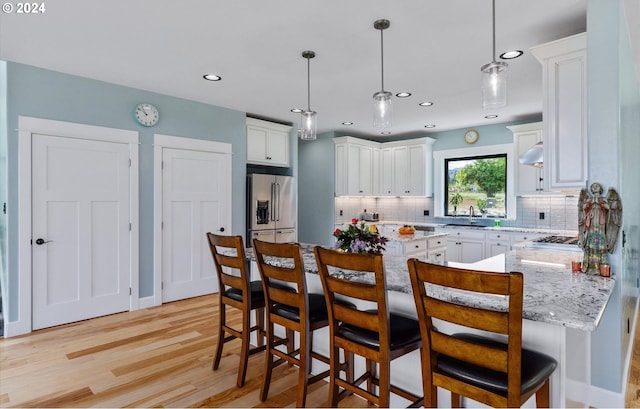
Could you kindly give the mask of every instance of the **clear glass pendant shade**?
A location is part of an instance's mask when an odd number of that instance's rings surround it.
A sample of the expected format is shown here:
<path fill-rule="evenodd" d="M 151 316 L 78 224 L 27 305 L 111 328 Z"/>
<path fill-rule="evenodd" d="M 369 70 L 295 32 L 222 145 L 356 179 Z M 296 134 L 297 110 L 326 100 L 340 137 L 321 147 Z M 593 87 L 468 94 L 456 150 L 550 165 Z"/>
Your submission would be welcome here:
<path fill-rule="evenodd" d="M 392 112 L 391 99 L 392 95 L 391 92 L 385 91 L 379 91 L 373 94 L 374 104 L 374 115 L 373 126 L 377 128 L 390 128 L 392 121 Z"/>
<path fill-rule="evenodd" d="M 507 105 L 507 63 L 494 61 L 481 67 L 482 77 L 481 81 L 483 108 L 486 109 L 500 108 Z"/>
<path fill-rule="evenodd" d="M 301 123 L 302 127 L 300 135 L 300 140 L 315 140 L 317 133 L 317 113 L 314 111 L 304 111 L 301 115 Z"/>

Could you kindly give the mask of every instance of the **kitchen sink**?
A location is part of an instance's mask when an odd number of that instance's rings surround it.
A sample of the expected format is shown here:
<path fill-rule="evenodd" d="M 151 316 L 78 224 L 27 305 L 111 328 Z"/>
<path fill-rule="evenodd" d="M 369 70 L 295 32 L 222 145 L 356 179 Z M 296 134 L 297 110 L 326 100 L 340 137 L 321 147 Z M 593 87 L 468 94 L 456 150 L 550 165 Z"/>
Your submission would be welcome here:
<path fill-rule="evenodd" d="M 487 226 L 475 224 L 465 223 L 447 223 L 446 226 L 459 227 L 466 227 L 481 228 L 485 228 L 489 226 Z"/>

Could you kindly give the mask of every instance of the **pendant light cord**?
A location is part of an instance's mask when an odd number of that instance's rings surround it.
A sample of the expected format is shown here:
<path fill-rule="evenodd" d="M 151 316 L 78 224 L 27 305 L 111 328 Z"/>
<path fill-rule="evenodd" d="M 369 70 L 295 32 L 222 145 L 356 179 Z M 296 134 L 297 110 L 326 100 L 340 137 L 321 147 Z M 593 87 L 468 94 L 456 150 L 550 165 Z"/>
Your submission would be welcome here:
<path fill-rule="evenodd" d="M 492 54 L 493 62 L 496 62 L 495 56 L 496 54 L 495 50 L 496 48 L 495 43 L 496 45 L 496 38 L 495 31 L 496 33 L 495 26 L 495 0 L 492 0 L 492 32 L 493 36 L 492 43 Z"/>
<path fill-rule="evenodd" d="M 310 106 L 310 58 L 307 58 L 308 68 L 308 106 L 308 111 L 311 111 Z"/>
<path fill-rule="evenodd" d="M 381 90 L 384 91 L 384 58 L 383 33 L 384 29 L 380 29 L 381 37 Z"/>

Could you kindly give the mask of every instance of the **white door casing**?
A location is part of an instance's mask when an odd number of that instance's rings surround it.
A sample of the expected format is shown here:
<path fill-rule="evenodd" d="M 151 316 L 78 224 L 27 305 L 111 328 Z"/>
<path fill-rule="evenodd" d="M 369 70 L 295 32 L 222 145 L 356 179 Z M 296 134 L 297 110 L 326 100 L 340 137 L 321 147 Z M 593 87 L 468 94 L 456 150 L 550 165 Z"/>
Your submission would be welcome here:
<path fill-rule="evenodd" d="M 217 292 L 218 288 L 217 277 L 206 238 L 206 232 L 219 232 L 223 229 L 222 234 L 231 234 L 231 144 L 164 135 L 155 135 L 154 142 L 155 182 L 156 205 L 155 210 L 155 269 L 156 304 Z"/>
<path fill-rule="evenodd" d="M 33 282 L 32 275 L 32 187 L 32 140 L 35 134 L 108 142 L 127 145 L 130 155 L 129 206 L 130 219 L 129 262 L 129 279 L 132 295 L 129 299 L 129 309 L 134 310 L 138 308 L 138 259 L 139 255 L 138 240 L 139 223 L 138 216 L 138 150 L 139 136 L 137 132 L 89 125 L 19 116 L 18 143 L 19 166 L 18 173 L 18 238 L 19 242 L 18 261 L 18 296 L 17 311 L 12 310 L 15 306 L 10 304 L 6 316 L 18 318 L 5 322 L 5 337 L 30 333 L 33 327 L 32 318 L 32 286 Z M 38 238 L 33 237 L 34 242 Z"/>

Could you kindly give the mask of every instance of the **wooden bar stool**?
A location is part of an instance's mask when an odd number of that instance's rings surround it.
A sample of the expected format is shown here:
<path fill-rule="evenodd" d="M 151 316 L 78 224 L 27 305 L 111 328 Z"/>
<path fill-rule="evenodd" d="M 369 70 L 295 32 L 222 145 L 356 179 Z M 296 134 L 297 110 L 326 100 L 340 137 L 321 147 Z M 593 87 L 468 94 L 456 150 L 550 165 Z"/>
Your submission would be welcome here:
<path fill-rule="evenodd" d="M 299 366 L 297 407 L 304 407 L 308 386 L 328 376 L 328 370 L 311 377 L 312 357 L 329 365 L 329 358 L 313 351 L 313 331 L 328 326 L 328 314 L 324 294 L 308 294 L 303 260 L 300 245 L 295 243 L 282 244 L 265 242 L 253 239 L 253 248 L 261 276 L 265 294 L 267 347 L 264 381 L 262 386 L 260 398 L 263 402 L 267 398 L 273 369 L 279 365 L 286 362 Z M 281 343 L 274 333 L 274 323 L 283 326 L 287 331 L 288 347 L 286 352 L 276 348 Z M 299 334 L 300 344 L 299 349 L 293 350 L 294 331 Z M 273 356 L 280 358 L 274 362 Z"/>
<path fill-rule="evenodd" d="M 378 254 L 356 254 L 315 247 L 314 251 L 320 276 L 329 308 L 330 350 L 329 406 L 335 407 L 345 393 L 354 393 L 381 407 L 389 407 L 391 392 L 411 401 L 415 405 L 422 405 L 422 398 L 391 384 L 390 377 L 390 364 L 392 360 L 420 348 L 421 342 L 419 326 L 416 320 L 389 312 L 384 275 L 383 255 Z M 347 355 L 358 355 L 366 358 L 366 371 L 355 380 L 340 378 L 339 357 L 340 348 Z M 363 305 L 373 303 L 374 309 L 361 310 L 345 307 L 336 302 L 336 296 L 349 298 L 361 301 Z M 345 273 L 357 272 L 360 277 L 358 281 L 349 280 Z M 367 389 L 359 387 L 366 379 Z M 375 386 L 379 387 L 378 394 L 375 393 Z"/>
<path fill-rule="evenodd" d="M 265 350 L 263 342 L 264 333 L 264 310 L 265 302 L 263 289 L 260 281 L 250 281 L 250 272 L 247 261 L 242 236 L 222 236 L 207 232 L 207 237 L 217 272 L 220 286 L 219 301 L 219 328 L 218 343 L 213 365 L 213 370 L 218 369 L 224 344 L 235 339 L 240 339 L 242 344 L 237 382 L 237 387 L 243 387 L 245 380 L 248 360 L 249 356 Z M 237 330 L 228 325 L 226 319 L 226 306 L 238 308 L 242 313 L 242 330 Z M 250 347 L 250 334 L 257 331 L 257 347 Z M 255 309 L 256 325 L 250 326 L 250 315 Z"/>
<path fill-rule="evenodd" d="M 557 362 L 547 355 L 522 348 L 523 275 L 519 272 L 499 273 L 465 270 L 423 262 L 411 258 L 408 263 L 413 292 L 418 314 L 423 343 L 422 354 L 422 366 L 425 406 L 437 407 L 437 386 L 451 391 L 451 407 L 460 407 L 460 397 L 464 396 L 493 407 L 520 407 L 535 393 L 537 407 L 549 407 L 549 378 L 557 366 Z M 484 308 L 465 306 L 430 295 L 429 285 L 440 286 L 452 291 L 461 290 L 468 292 L 506 296 L 509 301 L 497 297 L 493 306 Z M 496 338 L 508 337 L 506 342 L 497 341 L 492 337 L 468 333 L 445 334 L 434 327 L 432 319 L 437 319 L 472 329 L 485 331 L 487 335 L 493 333 Z"/>

